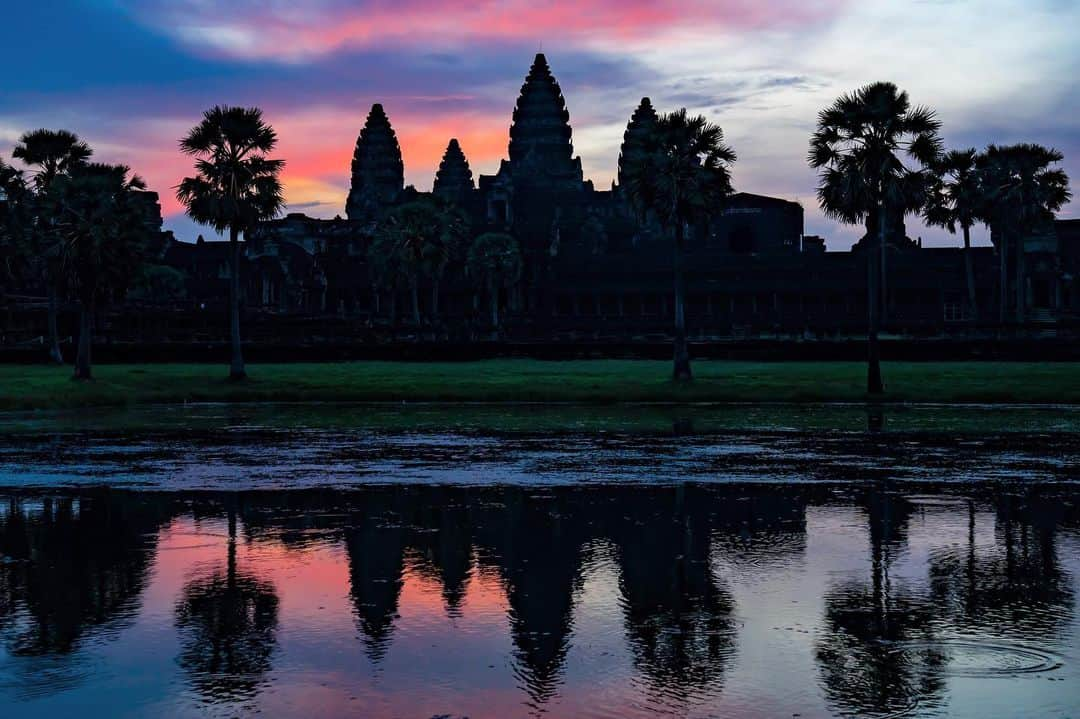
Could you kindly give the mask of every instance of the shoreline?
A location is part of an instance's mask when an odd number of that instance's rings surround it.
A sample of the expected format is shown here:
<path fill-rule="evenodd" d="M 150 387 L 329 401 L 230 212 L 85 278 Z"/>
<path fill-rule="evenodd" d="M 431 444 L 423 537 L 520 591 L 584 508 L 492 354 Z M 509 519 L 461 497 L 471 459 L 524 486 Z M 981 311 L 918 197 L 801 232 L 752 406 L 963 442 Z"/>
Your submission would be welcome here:
<path fill-rule="evenodd" d="M 669 380 L 670 362 L 647 360 L 582 360 L 560 361 L 500 359 L 469 362 L 402 362 L 366 361 L 327 363 L 251 364 L 249 379 L 236 384 L 226 380 L 224 364 L 96 365 L 94 382 L 72 382 L 70 366 L 0 365 L 0 411 L 112 408 L 156 405 L 269 403 L 273 404 L 499 406 L 693 407 L 763 405 L 842 405 L 899 407 L 904 405 L 1046 407 L 1080 406 L 1080 363 L 1042 362 L 883 362 L 887 394 L 873 399 L 864 393 L 865 365 L 860 362 L 757 362 L 709 360 L 695 362 L 695 380 L 684 387 Z"/>

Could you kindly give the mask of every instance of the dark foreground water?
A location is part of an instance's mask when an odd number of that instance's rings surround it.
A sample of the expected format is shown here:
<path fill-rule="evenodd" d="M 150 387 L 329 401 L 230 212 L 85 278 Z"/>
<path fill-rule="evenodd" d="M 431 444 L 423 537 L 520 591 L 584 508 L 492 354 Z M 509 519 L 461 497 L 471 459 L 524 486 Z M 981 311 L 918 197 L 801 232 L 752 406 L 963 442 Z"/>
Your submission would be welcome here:
<path fill-rule="evenodd" d="M 641 410 L 350 409 L 194 407 L 132 415 L 10 415 L 0 424 L 0 717 L 72 716 L 493 717 L 1071 717 L 1080 717 L 1080 435 L 1074 409 L 909 408 L 880 414 L 860 408 Z"/>

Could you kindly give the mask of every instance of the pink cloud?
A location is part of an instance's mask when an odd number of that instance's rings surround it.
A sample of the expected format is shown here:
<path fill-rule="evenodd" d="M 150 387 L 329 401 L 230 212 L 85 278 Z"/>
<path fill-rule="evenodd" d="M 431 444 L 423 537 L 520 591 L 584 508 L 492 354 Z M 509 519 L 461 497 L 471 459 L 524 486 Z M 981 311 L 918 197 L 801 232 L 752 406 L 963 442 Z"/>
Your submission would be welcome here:
<path fill-rule="evenodd" d="M 377 0 L 358 7 L 335 0 L 307 3 L 300 9 L 267 9 L 265 4 L 241 0 L 221 10 L 193 0 L 142 3 L 131 9 L 142 21 L 161 28 L 193 46 L 234 57 L 292 62 L 316 57 L 344 49 L 396 46 L 444 47 L 479 41 L 542 41 L 604 44 L 653 39 L 682 30 L 719 33 L 782 27 L 796 27 L 831 17 L 846 5 L 848 0 L 596 0 L 589 2 L 570 0 L 481 0 L 449 2 L 430 0 Z"/>

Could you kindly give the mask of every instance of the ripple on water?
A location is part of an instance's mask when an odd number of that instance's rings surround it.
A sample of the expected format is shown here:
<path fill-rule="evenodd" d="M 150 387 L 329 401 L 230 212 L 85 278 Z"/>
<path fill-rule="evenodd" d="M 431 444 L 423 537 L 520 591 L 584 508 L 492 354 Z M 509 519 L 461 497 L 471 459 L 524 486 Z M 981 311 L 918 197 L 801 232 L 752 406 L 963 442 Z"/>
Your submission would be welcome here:
<path fill-rule="evenodd" d="M 986 679 L 995 678 L 1005 678 L 1058 670 L 1064 663 L 1061 657 L 1054 653 L 1043 649 L 1013 643 L 942 639 L 937 640 L 898 642 L 890 650 L 897 654 L 916 652 L 923 653 L 930 649 L 945 656 L 945 671 L 949 676 Z"/>

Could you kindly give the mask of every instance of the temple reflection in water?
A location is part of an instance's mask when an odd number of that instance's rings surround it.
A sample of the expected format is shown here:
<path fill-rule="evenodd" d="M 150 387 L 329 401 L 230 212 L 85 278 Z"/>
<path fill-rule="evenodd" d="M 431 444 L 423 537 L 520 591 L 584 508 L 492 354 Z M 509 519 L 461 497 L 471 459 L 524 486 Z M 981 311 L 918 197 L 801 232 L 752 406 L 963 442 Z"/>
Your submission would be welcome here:
<path fill-rule="evenodd" d="M 1075 596 L 1080 517 L 1075 493 L 915 494 L 890 488 L 682 485 L 667 486 L 521 487 L 374 486 L 354 491 L 157 493 L 93 490 L 64 494 L 5 496 L 0 507 L 0 697 L 22 710 L 104 706 L 106 694 L 124 684 L 124 665 L 158 671 L 160 684 L 130 698 L 143 713 L 164 695 L 183 713 L 258 711 L 271 716 L 305 706 L 377 716 L 466 716 L 691 714 L 695 716 L 767 702 L 767 714 L 890 716 L 903 712 L 966 713 L 997 695 L 991 683 L 981 700 L 956 688 L 972 677 L 1001 682 L 1035 681 L 1047 707 L 1068 706 L 1073 684 L 1055 681 L 1077 672 L 1062 659 L 1076 634 Z"/>

